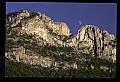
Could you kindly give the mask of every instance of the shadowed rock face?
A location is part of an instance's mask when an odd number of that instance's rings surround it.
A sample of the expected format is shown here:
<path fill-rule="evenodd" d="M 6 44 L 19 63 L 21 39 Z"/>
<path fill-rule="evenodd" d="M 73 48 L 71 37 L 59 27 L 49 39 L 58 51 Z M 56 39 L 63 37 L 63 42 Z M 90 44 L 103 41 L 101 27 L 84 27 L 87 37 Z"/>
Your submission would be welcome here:
<path fill-rule="evenodd" d="M 70 33 L 70 29 L 68 27 L 66 23 L 60 22 L 55 22 L 50 18 L 46 16 L 43 14 L 36 12 L 30 12 L 26 10 L 22 10 L 22 11 L 17 12 L 6 15 L 6 29 L 9 30 L 8 35 L 12 35 L 12 33 L 16 33 L 13 35 L 21 35 L 23 34 L 34 35 L 36 40 L 37 40 L 37 44 L 39 44 L 43 46 L 47 44 L 58 46 L 69 46 L 73 47 L 79 54 L 79 52 L 89 54 L 89 55 L 94 54 L 94 56 L 100 58 L 108 60 L 112 60 L 114 63 L 116 60 L 116 37 L 115 39 L 114 35 L 110 34 L 106 31 L 104 30 L 100 30 L 97 26 L 91 25 L 82 26 L 78 31 L 78 33 L 77 35 L 73 35 Z M 35 65 L 40 65 L 44 67 L 49 67 L 52 65 L 55 67 L 59 67 L 61 62 L 55 62 L 54 59 L 52 59 L 48 57 L 37 56 L 33 55 L 32 56 L 28 55 L 31 53 L 27 53 L 23 47 L 18 47 L 20 48 L 16 48 L 15 51 L 6 53 L 5 54 L 6 57 L 12 59 L 10 60 L 15 60 L 18 62 L 22 62 Z M 65 67 L 63 68 L 72 67 L 77 69 L 77 67 L 76 63 L 69 64 L 67 63 L 63 63 Z M 19 36 L 18 38 L 14 38 L 14 40 L 20 40 Z M 32 42 L 34 41 L 29 40 Z M 27 36 L 26 39 L 28 38 Z M 9 39 L 11 39 L 10 37 Z"/>

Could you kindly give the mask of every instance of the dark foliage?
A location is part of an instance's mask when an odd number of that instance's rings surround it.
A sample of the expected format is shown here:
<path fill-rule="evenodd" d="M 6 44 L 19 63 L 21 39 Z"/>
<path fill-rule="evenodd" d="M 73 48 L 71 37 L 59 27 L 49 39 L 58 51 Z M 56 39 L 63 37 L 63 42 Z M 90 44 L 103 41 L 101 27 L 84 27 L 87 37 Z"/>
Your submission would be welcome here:
<path fill-rule="evenodd" d="M 59 69 L 60 70 L 55 70 L 53 69 L 40 67 L 36 68 L 30 65 L 22 64 L 24 63 L 10 61 L 9 59 L 5 58 L 5 76 L 8 77 L 6 76 L 15 77 L 47 77 L 56 78 L 54 77 L 63 78 L 115 78 L 115 72 L 111 72 L 111 73 L 108 71 L 104 71 L 96 69 L 95 70 L 91 70 L 77 69 L 72 69 L 72 68 L 67 70 Z"/>

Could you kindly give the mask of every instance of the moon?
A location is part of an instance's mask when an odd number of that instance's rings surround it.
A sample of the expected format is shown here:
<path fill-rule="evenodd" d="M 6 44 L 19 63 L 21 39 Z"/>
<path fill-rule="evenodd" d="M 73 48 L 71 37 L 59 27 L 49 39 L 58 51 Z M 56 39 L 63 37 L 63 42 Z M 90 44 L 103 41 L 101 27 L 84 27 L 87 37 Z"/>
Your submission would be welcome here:
<path fill-rule="evenodd" d="M 80 26 L 82 23 L 82 21 L 79 21 Z"/>

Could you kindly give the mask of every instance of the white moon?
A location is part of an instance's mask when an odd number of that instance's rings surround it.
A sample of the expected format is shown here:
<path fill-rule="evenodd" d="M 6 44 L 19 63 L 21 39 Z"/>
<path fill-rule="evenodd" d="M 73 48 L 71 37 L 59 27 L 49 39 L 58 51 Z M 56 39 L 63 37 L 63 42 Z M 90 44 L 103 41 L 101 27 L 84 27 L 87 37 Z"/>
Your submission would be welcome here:
<path fill-rule="evenodd" d="M 80 26 L 82 23 L 82 21 L 79 21 Z"/>

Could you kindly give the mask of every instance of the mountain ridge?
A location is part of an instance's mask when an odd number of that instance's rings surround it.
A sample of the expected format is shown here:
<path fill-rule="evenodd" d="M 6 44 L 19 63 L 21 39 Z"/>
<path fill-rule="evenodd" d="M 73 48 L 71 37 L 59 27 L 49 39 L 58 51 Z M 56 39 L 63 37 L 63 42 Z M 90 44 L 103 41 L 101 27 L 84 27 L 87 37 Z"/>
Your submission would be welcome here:
<path fill-rule="evenodd" d="M 80 65 L 83 64 L 81 61 L 88 62 L 90 62 L 89 56 L 95 58 L 101 59 L 112 62 L 112 63 L 116 63 L 116 49 L 117 41 L 116 43 L 117 38 L 113 37 L 115 36 L 111 34 L 104 30 L 100 30 L 97 26 L 91 25 L 87 25 L 83 26 L 78 30 L 78 34 L 74 35 L 71 33 L 69 28 L 66 23 L 62 22 L 55 22 L 49 17 L 44 14 L 42 14 L 38 12 L 31 12 L 26 10 L 22 10 L 17 12 L 8 14 L 6 16 L 6 40 L 5 57 L 13 61 L 18 62 L 22 62 L 27 64 L 34 65 L 51 68 L 58 70 L 60 68 L 66 69 L 70 68 L 77 69 L 82 68 Z M 91 63 L 90 67 L 94 69 L 94 67 Z M 100 68 L 105 68 L 104 66 L 100 66 Z M 89 69 L 87 68 L 83 66 L 83 68 L 84 68 Z M 81 55 L 81 53 L 83 54 L 85 55 Z"/>

